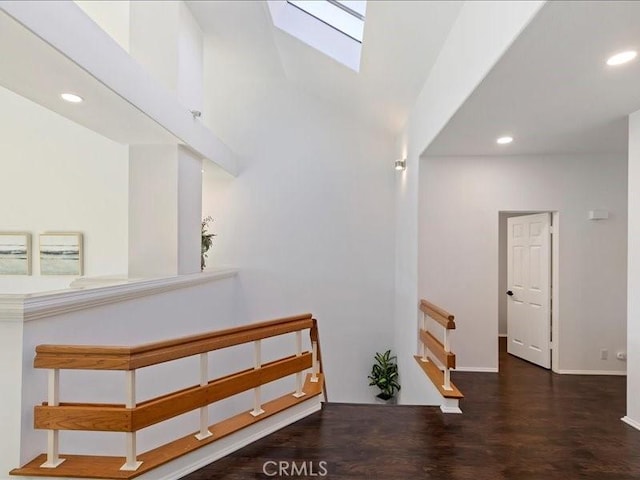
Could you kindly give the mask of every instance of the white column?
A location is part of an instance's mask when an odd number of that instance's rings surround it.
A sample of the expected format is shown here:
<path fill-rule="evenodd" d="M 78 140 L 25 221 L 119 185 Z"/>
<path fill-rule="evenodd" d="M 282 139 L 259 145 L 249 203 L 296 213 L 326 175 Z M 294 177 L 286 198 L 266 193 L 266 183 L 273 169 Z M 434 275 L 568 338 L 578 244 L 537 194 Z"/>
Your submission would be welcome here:
<path fill-rule="evenodd" d="M 200 238 L 202 214 L 202 161 L 183 147 L 174 145 L 134 145 L 129 147 L 129 277 L 169 276 L 200 272 Z"/>
<path fill-rule="evenodd" d="M 640 424 L 640 283 L 640 233 L 640 110 L 629 116 L 628 181 L 628 266 L 627 270 L 628 282 L 627 307 L 628 305 L 627 324 L 627 413 L 625 419 L 637 428 Z"/>
<path fill-rule="evenodd" d="M 261 387 L 259 386 L 254 389 L 254 409 L 250 412 L 255 418 L 265 412 L 261 407 Z M 258 369 L 261 368 L 261 341 L 259 340 L 254 342 L 254 369 Z"/>
<path fill-rule="evenodd" d="M 55 468 L 65 461 L 59 458 L 59 430 L 47 430 L 47 461 L 40 466 L 43 468 Z M 48 405 L 54 407 L 59 405 L 59 369 L 50 369 L 48 375 Z"/>
<path fill-rule="evenodd" d="M 194 436 L 199 440 L 202 440 L 211 436 L 213 436 L 209 429 L 208 405 L 200 408 L 200 432 Z M 200 356 L 200 386 L 207 386 L 209 381 L 208 366 L 208 353 L 202 353 Z"/>
<path fill-rule="evenodd" d="M 303 377 L 302 372 L 296 372 L 296 391 L 293 395 L 294 397 L 299 398 L 305 395 L 303 391 Z M 302 332 L 297 330 L 296 335 L 296 356 L 299 357 L 302 355 Z"/>
<path fill-rule="evenodd" d="M 126 432 L 126 463 L 119 469 L 123 471 L 134 471 L 138 469 L 142 463 L 141 461 L 137 461 L 136 432 Z M 130 370 L 125 372 L 126 376 L 126 391 L 127 395 L 125 405 L 126 408 L 131 409 L 136 407 L 136 370 Z"/>
<path fill-rule="evenodd" d="M 201 271 L 201 233 L 202 211 L 202 160 L 184 147 L 178 147 L 178 274 L 185 274 L 197 273 Z M 212 262 L 211 257 L 208 263 Z"/>

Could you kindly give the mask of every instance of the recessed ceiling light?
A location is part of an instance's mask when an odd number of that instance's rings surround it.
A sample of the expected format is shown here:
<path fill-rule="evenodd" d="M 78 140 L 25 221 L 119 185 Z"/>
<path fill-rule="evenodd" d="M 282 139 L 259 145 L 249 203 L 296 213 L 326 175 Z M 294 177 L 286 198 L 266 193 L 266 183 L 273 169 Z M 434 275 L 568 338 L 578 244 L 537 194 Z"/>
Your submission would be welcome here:
<path fill-rule="evenodd" d="M 59 96 L 64 100 L 71 103 L 79 103 L 83 102 L 83 98 L 75 94 L 71 93 L 63 93 Z"/>
<path fill-rule="evenodd" d="M 496 141 L 496 143 L 501 144 L 508 144 L 512 142 L 513 142 L 513 137 L 509 136 L 502 136 L 504 137 L 499 137 Z"/>
<path fill-rule="evenodd" d="M 634 59 L 637 55 L 637 51 L 629 50 L 631 51 L 626 51 L 618 53 L 610 57 L 607 61 L 607 65 L 614 66 L 620 65 L 628 62 Z"/>

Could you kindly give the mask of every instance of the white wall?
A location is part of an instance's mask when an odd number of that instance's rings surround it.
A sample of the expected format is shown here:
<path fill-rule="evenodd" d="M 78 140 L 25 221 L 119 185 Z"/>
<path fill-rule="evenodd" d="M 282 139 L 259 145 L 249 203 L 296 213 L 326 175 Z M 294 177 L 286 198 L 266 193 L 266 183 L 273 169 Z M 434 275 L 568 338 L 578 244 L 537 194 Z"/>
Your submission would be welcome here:
<path fill-rule="evenodd" d="M 236 279 L 223 279 L 207 284 L 31 321 L 24 323 L 24 343 L 22 373 L 22 417 L 21 462 L 25 464 L 46 449 L 46 432 L 33 429 L 33 407 L 46 399 L 47 383 L 45 370 L 33 369 L 35 346 L 42 344 L 137 345 L 239 325 L 234 319 Z M 61 375 L 61 401 L 74 402 L 122 403 L 126 392 L 124 373 L 116 371 L 64 371 Z M 196 356 L 185 359 L 142 369 L 137 374 L 137 400 L 142 401 L 199 383 L 199 360 Z M 123 455 L 124 435 L 111 433 L 61 432 L 61 452 L 81 454 Z M 138 450 L 143 452 L 197 430 L 199 425 L 197 411 L 141 431 L 138 440 Z M 252 350 L 243 346 L 211 354 L 209 371 L 212 379 L 252 365 Z M 240 395 L 229 401 L 218 403 L 211 409 L 211 422 L 251 408 L 251 394 L 247 397 Z"/>
<path fill-rule="evenodd" d="M 203 33 L 188 7 L 181 1 L 166 0 L 159 2 L 130 2 L 130 53 L 139 62 L 160 82 L 175 93 L 182 104 L 190 110 L 203 110 Z"/>
<path fill-rule="evenodd" d="M 178 71 L 177 88 L 178 98 L 188 109 L 202 111 L 204 105 L 203 76 L 203 34 L 198 24 L 190 10 L 184 2 L 180 2 L 179 9 L 178 48 Z"/>
<path fill-rule="evenodd" d="M 0 438 L 0 479 L 8 478 L 8 472 L 20 464 L 22 421 L 21 415 L 22 407 L 22 364 L 21 359 L 23 335 L 23 324 L 19 322 L 4 321 L 0 318 L 0 384 L 3 388 L 0 400 L 0 425 L 2 425 L 3 434 Z"/>
<path fill-rule="evenodd" d="M 33 277 L 0 276 L 0 293 L 16 293 L 60 288 L 69 284 L 73 277 L 39 277 L 38 234 L 47 231 L 78 231 L 84 233 L 85 275 L 90 276 L 124 273 L 127 269 L 127 207 L 128 153 L 126 147 L 109 140 L 5 89 L 0 88 L 0 130 L 2 134 L 0 145 L 0 231 L 24 231 L 32 233 L 33 257 Z"/>
<path fill-rule="evenodd" d="M 460 367 L 497 368 L 498 300 L 498 241 L 499 211 L 558 211 L 561 223 L 559 270 L 559 363 L 554 369 L 569 371 L 595 371 L 624 372 L 626 364 L 615 358 L 615 352 L 626 349 L 626 249 L 627 245 L 626 160 L 625 156 L 601 154 L 588 156 L 446 157 L 423 159 L 420 175 L 420 295 L 455 313 L 458 327 L 452 340 Z M 588 221 L 588 211 L 597 208 L 610 210 L 610 219 L 601 221 Z M 609 360 L 600 360 L 600 348 L 609 349 Z"/>
<path fill-rule="evenodd" d="M 636 428 L 640 428 L 640 363 L 638 359 L 640 348 L 640 304 L 638 292 L 640 292 L 640 245 L 638 241 L 640 237 L 640 168 L 640 112 L 636 112 L 629 117 L 629 137 L 628 206 L 629 210 L 628 235 L 628 305 L 627 336 L 628 367 L 627 372 L 627 418 L 635 423 Z"/>
<path fill-rule="evenodd" d="M 85 13 L 114 39 L 117 41 L 124 50 L 129 51 L 130 43 L 130 0 L 75 0 L 75 2 Z"/>
<path fill-rule="evenodd" d="M 520 2 L 516 1 L 494 1 L 490 2 L 465 2 L 455 23 L 420 93 L 403 133 L 399 138 L 395 156 L 407 157 L 407 169 L 396 179 L 396 250 L 395 289 L 396 293 L 394 317 L 396 336 L 396 350 L 404 354 L 399 360 L 399 367 L 406 379 L 401 398 L 402 403 L 418 403 L 423 400 L 424 392 L 416 389 L 424 380 L 423 373 L 414 369 L 412 355 L 417 351 L 418 287 L 418 202 L 420 155 L 453 115 L 543 5 L 543 1 Z"/>
<path fill-rule="evenodd" d="M 216 234 L 208 265 L 231 264 L 240 268 L 239 285 L 242 300 L 237 313 L 239 319 L 275 317 L 309 311 L 318 318 L 328 384 L 329 400 L 334 401 L 371 402 L 375 392 L 369 388 L 367 379 L 375 352 L 393 347 L 393 158 L 393 144 L 388 136 L 364 127 L 354 118 L 305 93 L 282 78 L 266 78 L 243 71 L 243 60 L 230 48 L 205 49 L 205 89 L 208 94 L 204 118 L 241 157 L 239 176 L 231 181 L 221 178 L 205 167 L 203 216 L 213 215 L 212 231 Z"/>
<path fill-rule="evenodd" d="M 178 1 L 169 0 L 161 2 L 130 2 L 130 55 L 151 73 L 154 78 L 171 91 L 177 92 L 178 78 L 178 63 L 179 5 Z"/>

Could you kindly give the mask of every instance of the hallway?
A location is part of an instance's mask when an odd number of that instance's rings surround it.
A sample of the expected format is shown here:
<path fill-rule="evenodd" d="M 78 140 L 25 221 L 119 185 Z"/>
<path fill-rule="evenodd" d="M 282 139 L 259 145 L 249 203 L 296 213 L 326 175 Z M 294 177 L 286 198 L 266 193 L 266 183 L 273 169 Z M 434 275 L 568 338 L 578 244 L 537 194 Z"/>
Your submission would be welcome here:
<path fill-rule="evenodd" d="M 188 476 L 183 480 L 286 478 L 266 475 L 276 472 L 275 462 L 286 461 L 300 467 L 306 461 L 307 478 L 318 477 L 326 469 L 326 478 L 339 479 L 529 480 L 637 480 L 640 476 L 640 433 L 619 420 L 625 414 L 625 377 L 559 376 L 501 352 L 500 357 L 500 374 L 456 372 L 452 378 L 466 396 L 462 404 L 463 415 L 444 415 L 435 407 L 355 405 L 328 403 L 323 410 Z"/>

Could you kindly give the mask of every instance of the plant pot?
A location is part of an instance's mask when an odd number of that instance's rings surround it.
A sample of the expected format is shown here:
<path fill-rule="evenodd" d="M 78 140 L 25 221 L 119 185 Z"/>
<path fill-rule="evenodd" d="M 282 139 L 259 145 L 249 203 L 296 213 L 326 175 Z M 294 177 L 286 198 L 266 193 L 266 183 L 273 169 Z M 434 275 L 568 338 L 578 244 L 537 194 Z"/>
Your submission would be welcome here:
<path fill-rule="evenodd" d="M 395 396 L 388 398 L 383 397 L 385 396 L 377 395 L 375 398 L 375 402 L 379 404 L 393 405 L 397 404 L 397 397 Z"/>

